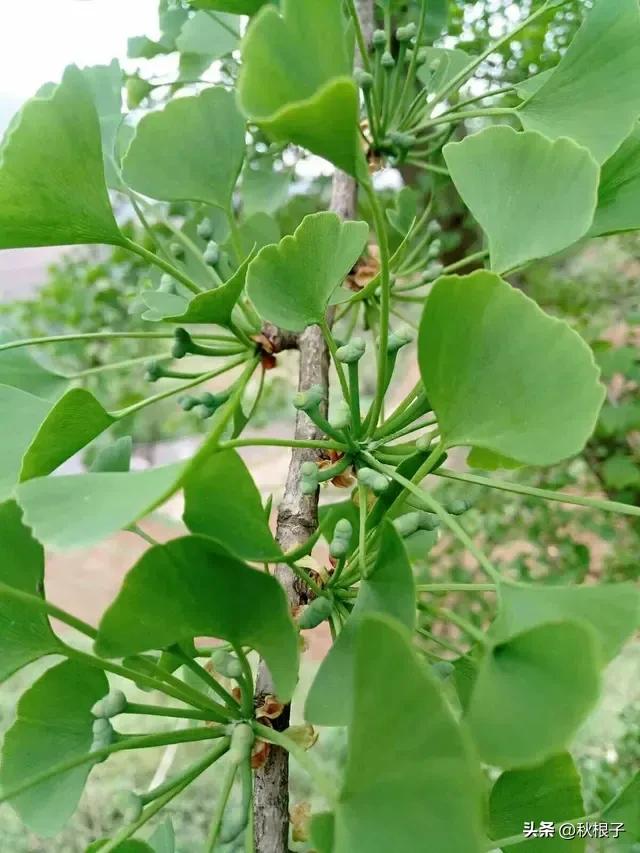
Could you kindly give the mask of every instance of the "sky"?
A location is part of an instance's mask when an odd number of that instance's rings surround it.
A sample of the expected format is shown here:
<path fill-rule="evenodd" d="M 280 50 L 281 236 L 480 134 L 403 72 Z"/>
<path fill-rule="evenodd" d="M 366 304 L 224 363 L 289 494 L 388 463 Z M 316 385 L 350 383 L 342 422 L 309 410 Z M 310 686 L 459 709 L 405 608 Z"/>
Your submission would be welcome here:
<path fill-rule="evenodd" d="M 59 80 L 66 65 L 72 63 L 85 65 L 105 63 L 116 57 L 122 59 L 126 58 L 127 40 L 129 36 L 147 34 L 153 37 L 157 32 L 157 0 L 27 0 L 0 0 L 0 97 L 18 103 L 33 94 L 43 82 Z"/>

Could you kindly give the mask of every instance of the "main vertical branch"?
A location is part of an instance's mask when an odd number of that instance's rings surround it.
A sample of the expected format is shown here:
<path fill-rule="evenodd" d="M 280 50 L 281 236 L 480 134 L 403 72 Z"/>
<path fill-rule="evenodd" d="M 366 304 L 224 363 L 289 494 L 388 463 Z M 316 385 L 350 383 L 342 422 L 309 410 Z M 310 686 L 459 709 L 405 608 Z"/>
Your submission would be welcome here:
<path fill-rule="evenodd" d="M 266 762 L 255 774 L 254 795 L 254 832 L 256 853 L 287 853 L 289 830 L 289 777 L 288 754 L 281 748 L 272 746 Z M 316 529 L 318 522 L 318 492 L 312 495 L 303 495 L 300 483 L 300 469 L 304 462 L 317 459 L 315 450 L 293 449 L 288 471 L 284 495 L 278 511 L 277 528 L 277 539 L 283 550 L 287 551 L 305 542 Z M 329 377 L 329 354 L 321 329 L 317 326 L 310 326 L 298 338 L 299 360 L 298 389 L 304 391 L 315 385 L 321 385 L 328 399 Z M 335 172 L 330 209 L 346 219 L 355 218 L 357 209 L 357 188 L 355 180 L 342 172 Z M 276 575 L 285 590 L 292 609 L 306 602 L 306 590 L 286 564 L 276 566 Z M 296 439 L 316 439 L 322 437 L 317 428 L 303 411 L 297 414 L 295 433 Z M 373 28 L 373 0 L 356 0 L 366 39 L 371 40 Z M 266 666 L 261 661 L 257 679 L 256 700 L 259 704 L 263 697 L 274 692 L 271 676 Z M 279 730 L 287 729 L 291 711 L 289 705 L 273 724 Z"/>

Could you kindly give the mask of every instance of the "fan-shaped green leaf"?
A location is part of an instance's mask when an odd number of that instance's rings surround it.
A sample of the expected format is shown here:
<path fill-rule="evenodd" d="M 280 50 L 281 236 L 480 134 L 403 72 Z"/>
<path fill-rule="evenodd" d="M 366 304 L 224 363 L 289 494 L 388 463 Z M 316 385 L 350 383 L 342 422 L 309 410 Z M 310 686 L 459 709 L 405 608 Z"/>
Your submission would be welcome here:
<path fill-rule="evenodd" d="M 246 281 L 247 271 L 253 255 L 249 255 L 228 281 L 216 288 L 197 295 L 190 301 L 182 313 L 176 314 L 171 311 L 159 311 L 159 318 L 166 319 L 179 324 L 212 324 L 228 327 L 231 321 L 233 309 L 241 295 Z"/>
<path fill-rule="evenodd" d="M 91 473 L 122 472 L 129 472 L 131 463 L 132 441 L 131 436 L 123 436 L 114 442 L 101 449 L 97 454 L 90 467 Z"/>
<path fill-rule="evenodd" d="M 11 496 L 19 481 L 22 458 L 33 437 L 48 414 L 50 405 L 47 401 L 13 387 L 0 385 L 0 409 L 3 421 L 3 436 L 0 445 L 0 500 L 4 500 Z"/>
<path fill-rule="evenodd" d="M 249 27 L 242 46 L 243 61 L 238 86 L 240 104 L 246 115 L 276 141 L 293 142 L 323 157 L 354 176 L 362 157 L 358 130 L 359 110 L 358 92 L 351 76 L 351 67 L 346 44 L 344 19 L 340 0 L 283 0 L 282 16 L 271 4 L 261 10 Z"/>
<path fill-rule="evenodd" d="M 524 128 L 538 131 L 553 139 L 569 137 L 588 148 L 600 163 L 606 161 L 629 135 L 640 114 L 640 54 L 637 47 L 640 40 L 640 9 L 636 0 L 596 0 L 593 8 L 587 15 L 580 29 L 557 65 L 538 90 L 517 109 Z"/>
<path fill-rule="evenodd" d="M 498 778 L 491 791 L 489 809 L 490 836 L 497 839 L 518 835 L 528 821 L 538 825 L 542 822 L 562 823 L 582 817 L 585 813 L 581 789 L 581 780 L 571 755 L 565 752 L 551 758 L 541 765 L 527 769 L 518 769 L 507 771 Z M 522 848 L 527 853 L 563 853 L 584 853 L 586 846 L 585 838 L 564 839 L 557 834 L 552 837 L 533 838 L 523 843 Z"/>
<path fill-rule="evenodd" d="M 66 377 L 48 368 L 35 359 L 26 348 L 16 348 L 0 351 L 0 384 L 14 387 L 29 393 L 44 400 L 56 400 L 68 387 L 69 381 Z M 0 334 L 0 343 L 8 343 L 10 339 L 8 335 Z"/>
<path fill-rule="evenodd" d="M 419 80 L 431 91 L 440 91 L 460 72 L 471 62 L 471 58 L 464 50 L 436 47 L 426 47 L 422 49 L 426 60 L 420 67 L 417 75 Z"/>
<path fill-rule="evenodd" d="M 115 221 L 106 189 L 99 122 L 91 90 L 81 70 L 71 65 L 65 72 L 62 82 L 51 93 L 30 99 L 11 125 L 0 147 L 0 248 L 12 248 L 93 243 L 122 244 L 124 240 Z"/>
<path fill-rule="evenodd" d="M 49 474 L 116 422 L 116 418 L 109 414 L 92 394 L 84 389 L 76 388 L 67 392 L 50 410 L 27 449 L 22 461 L 21 482 Z"/>
<path fill-rule="evenodd" d="M 640 230 L 640 125 L 636 127 L 630 136 L 604 165 L 601 174 L 598 204 L 590 236 L 597 236 L 635 230 Z"/>
<path fill-rule="evenodd" d="M 596 206 L 599 175 L 598 165 L 588 151 L 566 138 L 553 142 L 537 132 L 518 133 L 509 127 L 495 126 L 444 147 L 444 155 L 453 181 L 463 199 L 488 236 L 492 270 L 504 272 L 534 259 L 549 256 L 573 244 L 587 233 L 591 225 Z"/>
<path fill-rule="evenodd" d="M 564 619 L 577 622 L 584 622 L 592 628 L 598 638 L 603 661 L 608 661 L 617 655 L 625 642 L 640 626 L 640 592 L 633 583 L 603 584 L 588 586 L 538 586 L 508 583 L 501 586 L 500 596 L 501 606 L 499 616 L 492 628 L 492 634 L 498 641 L 546 622 Z"/>
<path fill-rule="evenodd" d="M 146 115 L 140 123 L 123 161 L 123 176 L 126 183 L 134 189 L 150 197 L 168 201 L 198 201 L 228 209 L 234 187 L 240 172 L 245 152 L 244 122 L 236 107 L 233 94 L 220 87 L 212 87 L 195 96 L 172 100 L 163 110 Z"/>
<path fill-rule="evenodd" d="M 108 65 L 98 65 L 83 69 L 83 73 L 87 79 L 92 91 L 100 125 L 106 182 L 110 188 L 118 189 L 122 187 L 120 172 L 118 144 L 118 136 L 122 123 L 122 91 L 124 80 L 123 70 L 116 58 Z"/>
<path fill-rule="evenodd" d="M 621 824 L 623 828 L 620 837 L 616 840 L 614 849 L 623 853 L 633 853 L 640 841 L 640 773 L 637 773 L 632 780 L 603 811 L 601 818 L 610 825 Z"/>
<path fill-rule="evenodd" d="M 289 170 L 276 171 L 273 167 L 273 163 L 269 163 L 267 168 L 253 167 L 247 161 L 242 174 L 242 184 L 241 191 L 244 217 L 249 218 L 257 213 L 263 212 L 272 215 L 287 203 L 291 181 L 291 174 Z"/>
<path fill-rule="evenodd" d="M 391 524 L 387 522 L 383 527 L 379 550 L 374 567 L 369 576 L 362 581 L 354 609 L 320 667 L 309 692 L 305 707 L 305 718 L 312 723 L 325 726 L 336 726 L 347 725 L 351 718 L 354 702 L 354 685 L 352 677 L 358 629 L 363 618 L 371 614 L 385 614 L 395 618 L 411 631 L 415 625 L 416 603 L 415 584 L 411 566 L 403 543 Z"/>
<path fill-rule="evenodd" d="M 534 302 L 493 273 L 478 271 L 466 277 L 448 276 L 437 281 L 427 299 L 420 329 L 419 362 L 428 397 L 437 415 L 441 434 L 446 447 L 467 446 L 480 447 L 522 463 L 544 465 L 553 464 L 580 451 L 594 428 L 604 394 L 591 350 L 566 323 L 546 315 Z"/>
<path fill-rule="evenodd" d="M 224 13 L 214 14 L 204 11 L 200 11 L 186 21 L 176 41 L 176 46 L 181 53 L 204 55 L 212 62 L 223 57 L 235 50 L 238 45 L 240 37 L 239 24 L 238 19 Z"/>
<path fill-rule="evenodd" d="M 184 464 L 176 464 L 163 467 L 125 473 L 90 473 L 70 476 L 40 477 L 21 484 L 17 490 L 17 500 L 24 510 L 26 523 L 32 528 L 39 541 L 55 549 L 67 549 L 92 545 L 112 534 L 129 526 L 161 504 L 178 488 Z"/>
<path fill-rule="evenodd" d="M 253 15 L 263 6 L 269 2 L 277 2 L 277 0 L 192 0 L 192 7 L 199 9 L 206 9 L 231 13 L 237 15 Z"/>
<path fill-rule="evenodd" d="M 565 748 L 567 744 L 587 715 L 598 697 L 600 661 L 598 640 L 594 632 L 585 625 L 569 622 L 548 622 L 527 630 L 493 646 L 482 661 L 473 691 L 467 717 L 481 758 L 489 764 L 509 768 L 538 764 Z"/>
<path fill-rule="evenodd" d="M 293 236 L 285 236 L 277 246 L 268 246 L 262 249 L 250 264 L 247 276 L 248 293 L 263 318 L 291 331 L 301 331 L 307 326 L 323 321 L 330 297 L 340 285 L 360 256 L 370 230 L 365 222 L 343 222 L 335 213 L 319 213 L 306 216 Z"/>
<path fill-rule="evenodd" d="M 185 504 L 184 519 L 186 525 L 192 532 L 208 536 L 220 543 L 231 553 L 240 558 L 255 561 L 276 561 L 282 557 L 282 551 L 273 538 L 263 511 L 261 497 L 246 466 L 236 451 L 230 450 L 213 454 L 197 466 L 193 466 L 185 476 L 184 489 Z"/>
<path fill-rule="evenodd" d="M 480 769 L 464 730 L 454 720 L 437 684 L 411 646 L 409 637 L 389 618 L 367 616 L 359 628 L 355 663 L 353 716 L 349 728 L 349 749 L 344 781 L 336 809 L 334 853 L 414 853 L 423 842 L 435 851 L 451 850 L 457 853 L 478 853 L 482 850 Z"/>
<path fill-rule="evenodd" d="M 60 644 L 53 632 L 45 614 L 26 603 L 22 603 L 0 593 L 0 645 L 2 652 L 0 659 L 0 681 L 3 681 L 19 669 L 34 660 L 60 650 Z M 22 513 L 14 501 L 0 504 L 0 583 L 39 597 L 43 595 L 44 575 L 44 555 L 42 547 L 32 536 L 30 531 L 22 522 Z"/>
<path fill-rule="evenodd" d="M 103 672 L 72 661 L 66 661 L 45 672 L 21 698 L 18 703 L 16 720 L 5 736 L 0 767 L 0 783 L 5 790 L 26 782 L 62 762 L 90 753 L 93 739 L 92 727 L 94 720 L 91 707 L 109 691 L 108 682 Z M 52 836 L 61 830 L 74 813 L 92 765 L 87 763 L 40 784 L 17 796 L 11 802 L 21 819 L 32 831 L 45 836 Z"/>
<path fill-rule="evenodd" d="M 97 643 L 98 653 L 111 657 L 124 657 L 153 649 L 164 648 L 176 642 L 198 636 L 213 636 L 241 646 L 248 646 L 260 652 L 270 669 L 280 698 L 284 701 L 289 699 L 296 683 L 298 662 L 298 636 L 283 590 L 275 579 L 266 573 L 250 568 L 226 552 L 220 545 L 204 537 L 194 536 L 174 540 L 165 545 L 150 549 L 129 573 L 118 596 L 101 621 Z"/>

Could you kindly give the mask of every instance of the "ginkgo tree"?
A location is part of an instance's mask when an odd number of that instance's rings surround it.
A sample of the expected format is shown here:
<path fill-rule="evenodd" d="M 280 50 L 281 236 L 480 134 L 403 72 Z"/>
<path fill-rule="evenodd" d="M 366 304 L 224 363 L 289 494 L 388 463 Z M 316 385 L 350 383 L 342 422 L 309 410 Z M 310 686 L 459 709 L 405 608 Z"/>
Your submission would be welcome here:
<path fill-rule="evenodd" d="M 549 0 L 479 56 L 442 46 L 446 3 L 324 0 L 162 0 L 162 42 L 134 41 L 140 56 L 173 50 L 212 62 L 233 53 L 233 85 L 201 85 L 132 121 L 123 112 L 120 66 L 68 67 L 58 85 L 46 84 L 12 121 L 0 149 L 0 249 L 101 243 L 136 253 L 149 267 L 135 310 L 159 330 L 65 335 L 64 340 L 148 336 L 167 348 L 145 367 L 147 380 L 161 389 L 124 410 L 111 411 L 76 381 L 43 365 L 36 353 L 61 338 L 10 339 L 0 345 L 0 626 L 2 679 L 42 657 L 57 659 L 22 696 L 1 752 L 0 795 L 34 832 L 53 838 L 73 816 L 92 768 L 118 752 L 197 742 L 197 759 L 152 790 L 127 793 L 120 830 L 87 850 L 171 853 L 175 839 L 148 823 L 209 767 L 217 779 L 210 828 L 202 849 L 283 853 L 289 849 L 288 755 L 308 773 L 322 806 L 296 844 L 319 853 L 475 853 L 519 845 L 525 821 L 624 823 L 619 850 L 640 843 L 640 781 L 636 778 L 599 816 L 587 815 L 569 746 L 600 695 L 602 671 L 640 624 L 640 595 L 635 585 L 537 586 L 513 582 L 465 530 L 466 501 L 442 503 L 431 488 L 441 477 L 639 517 L 640 507 L 519 486 L 492 473 L 499 469 L 551 465 L 581 452 L 594 427 L 605 394 L 591 350 L 567 324 L 549 316 L 508 281 L 510 273 L 585 239 L 640 228 L 640 8 L 637 0 L 595 0 L 557 66 L 520 84 L 494 89 L 472 85 L 485 60 L 535 22 L 551 22 L 564 0 Z M 148 545 L 97 626 L 50 603 L 44 590 L 45 552 L 89 546 L 122 529 L 144 537 Z M 209 433 L 192 459 L 161 467 L 130 471 L 131 440 L 106 442 L 88 472 L 61 476 L 57 468 L 124 419 L 166 398 L 210 421 Z M 295 145 L 335 166 L 333 209 L 307 215 L 281 240 L 264 208 L 282 196 L 277 170 L 257 178 L 246 166 L 247 143 L 259 134 L 280 151 Z M 262 380 L 284 348 L 300 350 L 295 436 L 265 439 L 247 431 L 261 402 Z M 415 543 L 435 542 L 440 527 L 461 541 L 486 576 L 486 584 L 454 584 L 434 566 L 437 583 L 417 583 L 411 557 Z M 439 263 L 437 197 L 451 182 L 484 235 L 484 248 L 446 267 Z M 274 534 L 266 505 L 239 450 L 251 446 L 292 448 L 292 460 Z M 289 725 L 305 632 L 327 622 L 334 640 L 299 710 L 306 725 Z M 441 657 L 419 640 L 417 614 L 428 611 L 467 637 L 467 652 Z M 433 177 L 428 201 L 404 187 L 389 207 L 375 184 L 378 170 L 408 165 Z M 184 499 L 184 532 L 164 544 L 155 543 L 137 524 L 178 492 Z M 346 728 L 347 758 L 331 777 L 314 756 L 315 726 Z M 443 604 L 450 591 L 495 599 L 495 618 L 486 632 Z M 150 238 L 145 246 L 122 234 L 112 205 L 119 196 L 134 208 Z M 415 339 L 416 386 L 398 403 L 398 354 Z M 408 299 L 423 311 L 415 334 L 395 321 Z M 345 489 L 344 501 L 318 506 L 321 486 L 329 481 Z M 446 465 L 453 448 L 466 448 L 473 474 Z M 362 391 L 366 361 L 375 364 L 375 395 L 368 406 Z M 121 719 L 146 717 L 145 734 L 124 733 Z M 336 383 L 335 402 L 328 408 L 329 358 Z M 587 850 L 578 833 L 566 849 Z M 136 369 L 117 362 L 103 370 Z"/>

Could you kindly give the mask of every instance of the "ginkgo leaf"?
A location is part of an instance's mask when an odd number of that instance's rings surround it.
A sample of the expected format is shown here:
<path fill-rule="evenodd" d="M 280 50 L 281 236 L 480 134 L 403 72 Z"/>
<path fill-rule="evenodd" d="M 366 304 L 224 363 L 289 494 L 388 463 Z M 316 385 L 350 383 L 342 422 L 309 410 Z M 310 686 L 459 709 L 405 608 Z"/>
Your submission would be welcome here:
<path fill-rule="evenodd" d="M 192 6 L 197 9 L 206 9 L 231 13 L 237 15 L 254 15 L 262 6 L 274 0 L 192 0 Z"/>
<path fill-rule="evenodd" d="M 118 138 L 123 119 L 122 110 L 122 91 L 124 79 L 123 70 L 116 58 L 108 65 L 97 65 L 83 69 L 83 73 L 87 79 L 92 91 L 100 125 L 106 182 L 109 187 L 119 190 L 122 186 L 120 174 L 118 143 Z"/>
<path fill-rule="evenodd" d="M 13 387 L 0 385 L 0 411 L 2 411 L 3 437 L 0 446 L 0 501 L 5 500 L 12 495 L 19 481 L 23 455 L 50 410 L 50 403 L 40 398 Z"/>
<path fill-rule="evenodd" d="M 48 94 L 35 97 L 26 103 L 11 125 L 0 147 L 0 248 L 13 248 L 98 243 L 123 245 L 125 241 L 115 221 L 105 183 L 100 126 L 90 86 L 80 70 L 71 65 L 65 72 L 62 82 Z"/>
<path fill-rule="evenodd" d="M 195 96 L 185 97 L 170 101 L 163 109 L 149 114 L 142 119 L 123 161 L 123 178 L 130 187 L 150 197 L 168 201 L 197 201 L 227 209 L 243 162 L 245 150 L 245 123 L 236 106 L 234 95 L 221 87 L 212 87 Z"/>
<path fill-rule="evenodd" d="M 351 76 L 352 69 L 346 45 L 345 26 L 341 0 L 282 0 L 282 14 L 272 5 L 265 6 L 251 23 L 242 45 L 243 60 L 238 83 L 238 94 L 241 107 L 250 120 L 259 125 L 273 140 L 295 143 L 325 158 L 344 171 L 355 176 L 363 157 L 361 152 L 358 126 L 359 114 L 358 92 Z"/>
<path fill-rule="evenodd" d="M 589 149 L 599 163 L 606 161 L 629 135 L 640 114 L 640 54 L 637 48 L 640 37 L 640 9 L 636 0 L 597 0 L 557 65 L 540 86 L 517 110 L 525 129 L 538 131 L 553 139 L 568 137 Z"/>
<path fill-rule="evenodd" d="M 548 316 L 530 299 L 491 272 L 479 271 L 464 277 L 450 276 L 438 279 L 427 298 L 419 335 L 419 364 L 427 395 L 436 414 L 444 446 L 478 446 L 523 464 L 549 465 L 580 452 L 594 428 L 605 393 L 591 349 L 565 322 Z"/>
<path fill-rule="evenodd" d="M 275 683 L 280 699 L 289 700 L 297 681 L 298 659 L 298 633 L 291 616 L 284 591 L 274 577 L 249 567 L 232 556 L 214 541 L 198 535 L 172 540 L 167 545 L 150 548 L 129 573 L 117 598 L 106 612 L 100 624 L 96 647 L 99 653 L 111 657 L 124 657 L 153 649 L 165 648 L 179 641 L 199 636 L 210 636 L 255 649 L 264 657 Z"/>
<path fill-rule="evenodd" d="M 446 145 L 443 152 L 453 181 L 462 198 L 487 235 L 490 249 L 491 268 L 498 272 L 505 272 L 534 259 L 552 255 L 573 244 L 588 232 L 596 209 L 599 174 L 598 165 L 588 151 L 568 139 L 551 140 L 536 132 L 518 133 L 509 127 L 498 126 L 488 128 L 461 141 Z"/>
<path fill-rule="evenodd" d="M 90 392 L 80 388 L 75 388 L 67 392 L 50 410 L 24 454 L 20 476 L 22 481 L 44 476 L 52 472 L 77 452 L 85 447 L 99 435 L 116 422 L 117 418 L 109 414 L 94 396 Z"/>
<path fill-rule="evenodd" d="M 2 652 L 0 659 L 0 681 L 3 681 L 23 666 L 46 655 L 60 651 L 61 645 L 51 628 L 47 617 L 44 612 L 30 605 L 0 594 L 0 645 Z M 23 524 L 21 511 L 14 501 L 0 504 L 0 583 L 4 584 L 37 597 L 43 597 L 44 577 L 44 554 L 42 546 L 34 539 L 29 529 Z"/>
<path fill-rule="evenodd" d="M 103 671 L 72 661 L 65 661 L 44 673 L 23 695 L 18 703 L 16 720 L 5 736 L 0 767 L 0 783 L 6 791 L 25 782 L 65 761 L 88 754 L 91 750 L 93 738 L 92 729 L 94 718 L 90 708 L 108 693 L 109 685 Z M 86 763 L 41 783 L 12 799 L 11 803 L 24 823 L 34 832 L 49 837 L 58 833 L 75 812 L 92 764 Z"/>
<path fill-rule="evenodd" d="M 212 14 L 206 11 L 199 11 L 185 22 L 176 41 L 176 46 L 181 53 L 204 55 L 212 62 L 229 54 L 238 46 L 240 35 L 238 19 L 230 15 L 222 13 Z"/>
<path fill-rule="evenodd" d="M 47 367 L 33 357 L 26 348 L 16 348 L 0 351 L 0 384 L 17 388 L 44 400 L 57 400 L 70 384 L 68 378 L 54 370 Z M 0 343 L 9 343 L 10 337 L 5 334 L 0 334 Z"/>
<path fill-rule="evenodd" d="M 615 843 L 615 850 L 621 853 L 634 853 L 634 850 L 640 842 L 640 771 L 632 779 L 629 783 L 603 810 L 602 817 L 609 825 L 619 824 L 624 830 Z"/>
<path fill-rule="evenodd" d="M 241 191 L 244 217 L 249 218 L 257 213 L 263 212 L 272 215 L 287 203 L 291 181 L 291 172 L 287 170 L 276 171 L 270 161 L 268 168 L 254 167 L 247 161 L 243 170 Z"/>
<path fill-rule="evenodd" d="M 457 49 L 434 47 L 424 47 L 422 49 L 425 61 L 420 67 L 417 74 L 419 80 L 432 91 L 438 91 L 442 89 L 460 72 L 471 62 L 471 57 L 465 51 Z"/>
<path fill-rule="evenodd" d="M 132 438 L 129 436 L 123 436 L 114 442 L 101 449 L 97 454 L 90 467 L 90 471 L 94 473 L 107 472 L 126 472 L 130 470 L 132 450 Z"/>
<path fill-rule="evenodd" d="M 594 705 L 599 695 L 601 663 L 597 637 L 587 625 L 567 621 L 543 623 L 495 644 L 486 654 L 480 665 L 467 713 L 467 718 L 480 756 L 486 763 L 507 769 L 538 764 L 565 748 Z"/>
<path fill-rule="evenodd" d="M 282 551 L 273 538 L 263 511 L 261 497 L 246 466 L 236 451 L 229 450 L 213 454 L 185 475 L 184 487 L 185 508 L 184 522 L 192 532 L 206 535 L 220 543 L 231 553 L 242 559 L 257 561 L 276 561 L 282 557 Z M 228 489 L 228 484 L 233 484 L 233 490 Z"/>
<path fill-rule="evenodd" d="M 170 306 L 166 306 L 167 310 L 158 311 L 159 319 L 166 319 L 179 324 L 210 324 L 228 327 L 231 322 L 233 309 L 239 299 L 244 287 L 249 265 L 253 257 L 251 252 L 232 276 L 223 284 L 216 288 L 197 295 L 187 303 L 182 312 L 176 314 Z"/>
<path fill-rule="evenodd" d="M 583 621 L 593 629 L 599 641 L 603 662 L 610 660 L 618 654 L 626 640 L 640 627 L 640 592 L 633 583 L 606 584 L 575 586 L 526 585 L 509 583 L 500 587 L 500 612 L 492 627 L 492 635 L 497 639 L 504 638 L 552 620 L 563 619 L 579 622 Z"/>
<path fill-rule="evenodd" d="M 24 510 L 26 523 L 32 528 L 39 541 L 55 549 L 63 550 L 91 545 L 143 518 L 172 495 L 179 486 L 184 464 L 175 464 L 141 471 L 106 473 L 91 473 L 50 477 L 39 477 L 22 483 L 16 490 L 17 500 Z"/>
<path fill-rule="evenodd" d="M 320 667 L 308 694 L 305 707 L 305 718 L 311 723 L 324 726 L 335 726 L 346 725 L 350 721 L 355 700 L 352 676 L 359 625 L 366 616 L 372 614 L 385 614 L 396 619 L 409 630 L 414 630 L 416 614 L 416 593 L 412 569 L 403 542 L 390 523 L 386 522 L 383 526 L 379 549 L 374 567 L 368 577 L 362 580 L 354 609 Z"/>
<path fill-rule="evenodd" d="M 629 231 L 640 230 L 640 126 L 637 125 L 631 134 L 609 160 L 603 165 L 601 174 L 597 209 L 590 233 L 592 237 Z"/>
<path fill-rule="evenodd" d="M 525 823 L 532 822 L 537 826 L 544 821 L 558 824 L 581 818 L 585 813 L 579 773 L 570 754 L 564 751 L 542 764 L 531 768 L 506 771 L 497 779 L 491 791 L 489 805 L 490 836 L 495 839 L 504 838 L 517 835 L 522 832 Z M 587 844 L 584 838 L 577 837 L 570 839 L 562 838 L 559 833 L 549 837 L 535 837 L 526 841 L 522 846 L 526 853 L 564 853 L 583 853 Z"/>
<path fill-rule="evenodd" d="M 290 331 L 302 331 L 306 326 L 322 322 L 331 296 L 340 285 L 362 253 L 369 231 L 367 222 L 343 222 L 335 213 L 317 213 L 305 217 L 293 236 L 285 236 L 279 244 L 263 248 L 249 266 L 247 277 L 248 293 L 260 315 L 265 319 Z"/>
<path fill-rule="evenodd" d="M 483 850 L 481 772 L 465 731 L 454 719 L 436 681 L 418 657 L 403 629 L 390 619 L 379 616 L 367 616 L 358 629 L 354 679 L 354 706 L 349 728 L 348 754 L 343 783 L 336 806 L 333 853 L 414 853 L 424 841 L 434 851 L 452 850 L 458 853 L 479 853 Z"/>

